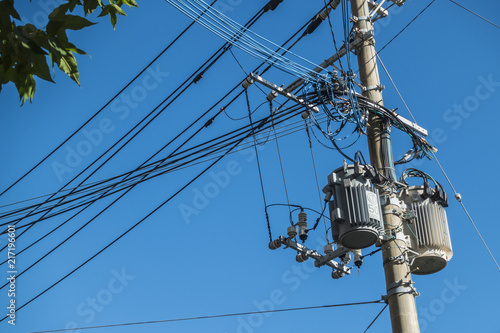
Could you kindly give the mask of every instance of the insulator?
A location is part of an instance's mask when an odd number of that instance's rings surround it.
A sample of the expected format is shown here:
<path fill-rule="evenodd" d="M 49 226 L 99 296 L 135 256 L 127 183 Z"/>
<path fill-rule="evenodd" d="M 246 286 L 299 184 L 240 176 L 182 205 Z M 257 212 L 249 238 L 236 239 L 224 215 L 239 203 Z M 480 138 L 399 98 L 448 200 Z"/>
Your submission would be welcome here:
<path fill-rule="evenodd" d="M 298 215 L 299 219 L 298 225 L 299 229 L 298 235 L 299 233 L 299 238 L 303 241 L 305 241 L 306 240 L 308 236 L 307 231 L 307 215 L 305 212 L 301 211 Z"/>
<path fill-rule="evenodd" d="M 328 244 L 324 245 L 324 252 L 325 254 L 332 253 L 334 252 L 334 248 L 333 244 Z"/>
<path fill-rule="evenodd" d="M 301 115 L 302 119 L 306 119 L 309 118 L 309 113 L 308 111 L 304 111 Z"/>
<path fill-rule="evenodd" d="M 332 192 L 328 190 L 328 191 L 325 192 L 325 196 L 324 200 L 325 202 L 329 202 L 331 199 L 333 194 L 332 193 Z"/>
<path fill-rule="evenodd" d="M 296 227 L 294 226 L 289 226 L 287 229 L 287 235 L 292 238 L 296 237 L 297 233 Z"/>
<path fill-rule="evenodd" d="M 320 15 L 317 15 L 308 26 L 305 31 L 304 30 L 303 36 L 313 33 L 316 29 L 322 22 L 323 19 L 322 19 Z"/>
<path fill-rule="evenodd" d="M 360 249 L 355 249 L 357 250 L 352 250 L 353 255 L 354 259 L 354 265 L 360 268 L 363 262 L 362 255 L 362 253 Z"/>
<path fill-rule="evenodd" d="M 265 5 L 264 11 L 266 12 L 270 10 L 272 11 L 275 10 L 280 3 L 284 1 L 282 0 L 270 0 L 266 6 Z"/>
<path fill-rule="evenodd" d="M 342 271 L 336 270 L 337 271 L 333 271 L 331 275 L 333 279 L 338 279 L 344 276 L 346 274 Z"/>
<path fill-rule="evenodd" d="M 302 211 L 298 214 L 299 222 L 306 222 L 307 220 L 307 214 L 303 211 Z"/>
<path fill-rule="evenodd" d="M 305 253 L 298 253 L 296 257 L 296 261 L 300 263 L 304 262 L 309 258 L 307 254 Z"/>
<path fill-rule="evenodd" d="M 327 8 L 327 9 L 320 13 L 319 16 L 322 20 L 328 19 L 327 18 L 329 15 L 332 9 L 331 8 Z"/>
<path fill-rule="evenodd" d="M 245 89 L 247 89 L 250 85 L 254 83 L 254 80 L 252 78 L 248 77 L 242 82 L 242 87 Z"/>
<path fill-rule="evenodd" d="M 201 80 L 202 77 L 203 79 L 203 75 L 204 73 L 202 72 L 198 74 L 197 75 L 193 80 L 193 84 L 194 82 L 195 84 L 200 80 Z"/>
<path fill-rule="evenodd" d="M 269 246 L 269 249 L 274 250 L 279 249 L 277 248 L 281 247 L 281 241 L 278 239 L 271 241 L 268 246 Z"/>
<path fill-rule="evenodd" d="M 278 95 L 277 91 L 273 90 L 267 95 L 267 98 L 266 96 L 267 101 L 272 102 Z"/>

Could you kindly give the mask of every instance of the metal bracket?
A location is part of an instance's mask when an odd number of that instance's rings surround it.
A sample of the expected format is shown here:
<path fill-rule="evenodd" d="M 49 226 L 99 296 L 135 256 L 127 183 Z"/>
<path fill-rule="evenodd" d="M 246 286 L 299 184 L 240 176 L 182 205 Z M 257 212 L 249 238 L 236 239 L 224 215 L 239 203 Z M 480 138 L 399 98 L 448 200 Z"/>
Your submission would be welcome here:
<path fill-rule="evenodd" d="M 353 16 L 351 19 L 352 22 L 355 23 L 359 22 L 360 21 L 370 21 L 370 17 L 366 16 L 361 16 L 359 17 Z"/>
<path fill-rule="evenodd" d="M 398 281 L 392 283 L 388 285 L 387 295 L 382 296 L 382 298 L 386 303 L 390 297 L 396 294 L 406 294 L 406 293 L 414 295 L 414 297 L 416 297 L 420 296 L 420 295 L 412 285 L 414 283 L 410 281 L 408 282 Z"/>
<path fill-rule="evenodd" d="M 311 104 L 307 104 L 304 99 L 301 98 L 287 91 L 286 88 L 280 87 L 264 79 L 258 75 L 254 73 L 250 73 L 248 77 L 255 81 L 256 81 L 270 89 L 277 92 L 277 93 L 286 97 L 294 101 L 299 104 L 304 106 L 309 110 L 311 110 L 316 113 L 319 113 L 319 108 L 316 106 Z"/>
<path fill-rule="evenodd" d="M 366 86 L 362 88 L 364 92 L 368 91 L 377 90 L 381 91 L 385 89 L 385 86 L 383 85 L 369 85 L 371 86 Z"/>
<path fill-rule="evenodd" d="M 325 265 L 330 267 L 337 271 L 339 271 L 345 274 L 350 274 L 350 268 L 331 259 L 327 260 L 327 256 L 322 255 L 316 251 L 308 248 L 300 244 L 295 242 L 289 238 L 280 235 L 279 239 L 282 244 L 293 249 L 297 251 L 305 254 L 309 257 L 315 260 L 315 266 L 318 267 Z M 333 252 L 337 252 L 341 256 L 341 250 L 337 250 Z"/>

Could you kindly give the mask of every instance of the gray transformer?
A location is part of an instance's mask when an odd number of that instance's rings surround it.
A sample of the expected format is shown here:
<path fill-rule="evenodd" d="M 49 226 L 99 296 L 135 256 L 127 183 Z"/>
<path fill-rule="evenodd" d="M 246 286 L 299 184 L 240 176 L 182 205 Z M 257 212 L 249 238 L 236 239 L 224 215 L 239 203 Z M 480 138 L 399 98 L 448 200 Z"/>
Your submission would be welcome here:
<path fill-rule="evenodd" d="M 360 249 L 368 247 L 374 244 L 384 233 L 381 207 L 378 190 L 372 186 L 371 181 L 363 175 L 365 170 L 363 166 L 346 165 L 335 170 L 328 178 L 328 185 L 324 191 L 333 193 L 334 200 L 330 202 L 330 215 L 332 223 L 332 230 L 333 240 L 338 244 L 351 249 Z"/>
<path fill-rule="evenodd" d="M 412 210 L 415 215 L 415 219 L 411 221 L 404 223 L 404 234 L 410 239 L 410 248 L 417 253 L 412 262 L 411 267 L 413 274 L 418 274 L 423 275 L 435 273 L 443 269 L 451 258 L 453 254 L 450 237 L 446 213 L 442 205 L 431 198 L 423 198 L 424 186 L 413 186 L 402 191 L 400 196 L 402 201 L 406 204 L 407 208 Z"/>

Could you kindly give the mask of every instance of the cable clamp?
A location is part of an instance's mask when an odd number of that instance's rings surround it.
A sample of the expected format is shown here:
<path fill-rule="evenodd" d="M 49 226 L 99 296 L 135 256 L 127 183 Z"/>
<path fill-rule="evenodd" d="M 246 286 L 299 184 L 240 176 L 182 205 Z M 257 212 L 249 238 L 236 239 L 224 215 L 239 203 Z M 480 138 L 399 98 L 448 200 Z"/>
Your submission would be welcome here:
<path fill-rule="evenodd" d="M 361 39 L 361 40 L 365 41 L 373 38 L 374 34 L 374 30 L 373 28 L 369 29 L 365 29 L 355 28 L 353 31 L 355 35 Z"/>
<path fill-rule="evenodd" d="M 396 294 L 411 294 L 415 297 L 421 296 L 420 295 L 413 286 L 413 282 L 409 281 L 408 282 L 404 282 L 401 280 L 392 283 L 388 285 L 387 290 L 387 295 L 383 295 L 382 298 L 386 303 L 390 297 Z"/>

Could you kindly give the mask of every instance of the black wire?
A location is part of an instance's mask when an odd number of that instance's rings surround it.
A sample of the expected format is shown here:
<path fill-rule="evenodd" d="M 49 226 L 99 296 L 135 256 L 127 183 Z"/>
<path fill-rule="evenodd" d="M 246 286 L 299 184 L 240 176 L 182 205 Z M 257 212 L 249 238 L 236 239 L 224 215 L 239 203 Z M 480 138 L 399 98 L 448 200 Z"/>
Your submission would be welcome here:
<path fill-rule="evenodd" d="M 469 12 L 481 19 L 492 25 L 497 28 L 500 29 L 500 26 L 494 23 L 478 14 L 471 10 L 456 2 L 452 0 L 450 0 L 451 2 Z"/>
<path fill-rule="evenodd" d="M 388 305 L 387 303 L 384 307 L 377 315 L 369 325 L 364 332 L 365 333 L 368 331 L 368 330 L 375 322 L 387 307 Z"/>
<path fill-rule="evenodd" d="M 109 152 L 122 140 L 131 133 L 144 121 L 150 116 L 164 103 L 180 90 L 182 86 L 189 82 L 182 90 L 141 128 L 109 157 L 88 176 L 80 183 L 80 185 L 87 180 L 94 174 L 122 149 L 141 132 L 183 93 L 195 82 L 190 80 L 206 65 L 209 64 L 205 70 L 209 68 L 219 59 L 222 54 L 224 54 L 231 45 L 227 42 L 217 51 L 187 79 L 179 86 L 154 109 L 129 131 L 88 166 L 64 186 L 60 189 L 63 189 L 81 175 L 100 159 Z M 264 14 L 264 8 L 257 12 L 245 25 L 245 27 L 250 27 Z M 19 238 L 35 224 L 33 224 L 16 237 Z M 3 251 L 6 247 L 6 246 L 0 250 Z M 216 56 L 218 52 L 222 53 Z M 27 217 L 31 216 L 29 213 Z"/>
<path fill-rule="evenodd" d="M 89 123 L 126 89 L 140 76 L 160 57 L 182 36 L 185 32 L 195 24 L 194 20 L 166 47 L 152 60 L 130 81 L 89 119 L 60 144 L 47 155 L 33 167 L 29 170 L 13 183 L 0 193 L 0 197 L 8 191 L 23 179 L 33 171 L 45 161 L 54 153 L 58 150 Z M 219 0 L 214 0 L 210 6 L 211 6 Z M 200 16 L 204 14 L 206 10 L 202 14 L 198 15 Z"/>
<path fill-rule="evenodd" d="M 267 204 L 264 187 L 262 176 L 262 174 L 259 157 L 256 141 L 255 135 L 253 135 L 254 147 L 255 151 L 259 177 L 264 205 L 265 206 L 267 206 Z M 248 111 L 248 116 L 250 124 L 253 130 L 252 114 L 251 110 L 249 98 L 248 91 L 249 90 L 245 89 L 245 94 Z M 272 236 L 269 218 L 268 214 L 266 213 L 267 228 L 270 242 L 272 242 L 273 241 Z"/>
<path fill-rule="evenodd" d="M 60 227 L 67 222 L 69 222 L 74 216 L 71 217 L 71 218 L 67 220 L 62 224 L 60 225 L 55 229 L 51 231 L 47 234 L 43 236 L 43 237 L 37 240 L 33 243 L 19 252 L 18 252 L 16 256 L 18 256 L 23 252 L 40 241 L 51 233 L 56 230 Z M 25 270 L 25 271 L 21 272 L 18 276 L 24 273 L 24 272 L 29 269 L 34 265 L 32 265 Z M 0 265 L 6 263 L 7 261 L 6 259 L 4 262 L 0 263 Z M 68 238 L 68 239 L 74 236 L 74 234 Z M 5 285 L 1 287 L 0 288 L 1 289 L 6 286 Z M 60 246 L 58 245 L 57 247 L 52 250 L 54 250 L 58 247 Z M 285 134 L 283 135 L 287 135 L 289 134 Z M 66 240 L 64 242 L 68 240 L 66 238 Z M 107 209 L 108 207 L 104 208 Z M 96 215 L 94 218 L 97 217 Z M 115 201 L 116 202 L 118 199 Z M 76 215 L 79 213 L 75 214 Z M 38 262 L 40 261 L 39 259 Z"/>
<path fill-rule="evenodd" d="M 366 257 L 371 256 L 378 252 L 382 250 L 382 248 L 378 248 L 380 249 L 377 249 L 367 254 L 360 257 L 360 259 L 362 259 Z"/>
<path fill-rule="evenodd" d="M 237 137 L 242 134 L 244 134 L 250 130 L 250 125 L 246 125 L 241 128 L 225 134 L 217 138 L 220 139 L 225 137 L 223 147 L 216 147 L 222 143 L 216 143 L 206 147 L 202 147 L 202 146 L 215 140 L 214 139 L 209 141 L 187 149 L 180 153 L 169 155 L 169 157 L 176 156 L 180 154 L 185 153 L 201 146 L 200 150 L 191 153 L 184 157 L 180 157 L 172 162 L 177 162 L 194 155 L 205 151 L 209 148 L 221 149 L 237 141 Z M 295 116 L 294 111 L 295 111 L 294 107 L 285 113 L 279 115 L 277 123 L 282 123 Z M 48 216 L 45 216 L 34 222 L 31 222 L 21 226 L 17 226 L 17 230 L 39 222 L 45 219 L 59 215 L 69 210 L 64 210 Z M 152 179 L 171 171 L 171 169 L 167 169 L 152 176 L 147 179 Z M 169 158 L 165 158 L 150 164 L 154 166 L 164 162 Z M 245 132 L 236 135 L 235 133 L 244 129 L 247 128 Z M 272 125 L 267 124 L 264 128 L 264 130 L 270 129 Z M 71 208 L 72 209 L 85 205 L 85 202 Z M 106 197 L 115 193 L 118 191 L 107 193 Z M 9 224 L 12 222 L 10 221 L 3 223 L 0 226 Z M 209 155 L 212 152 L 208 152 L 201 156 L 202 157 Z M 185 162 L 179 165 L 182 166 L 190 162 Z M 226 137 L 231 134 L 235 135 L 228 138 Z M 141 174 L 133 177 L 139 177 L 144 174 Z M 126 186 L 128 187 L 134 186 L 134 184 Z M 97 200 L 91 200 L 91 203 L 95 202 Z M 262 123 L 266 118 L 265 118 L 259 122 Z M 196 156 L 193 160 L 200 158 Z M 148 170 L 145 174 L 150 174 Z M 232 140 L 234 141 L 227 141 Z"/>
<path fill-rule="evenodd" d="M 325 212 L 326 208 L 328 204 L 329 203 L 325 202 L 323 209 L 320 215 L 316 220 L 315 224 L 314 224 L 313 228 L 309 229 L 308 231 L 312 230 L 316 230 L 317 227 L 321 218 L 322 218 Z"/>
<path fill-rule="evenodd" d="M 332 25 L 330 17 L 330 15 L 327 16 L 327 17 L 331 34 L 332 36 L 334 47 L 337 54 L 338 54 L 339 51 L 337 45 L 334 31 Z M 344 70 L 340 58 L 339 59 L 339 64 L 342 71 Z M 326 2 L 326 0 L 324 0 L 325 6 L 326 8 L 328 5 Z"/>
<path fill-rule="evenodd" d="M 377 52 L 375 53 L 378 54 L 379 54 L 389 45 L 402 33 L 421 15 L 437 0 L 432 0 L 429 4 L 416 15 L 405 27 L 401 30 L 388 42 Z M 373 59 L 373 57 L 369 60 Z M 376 56 L 375 54 L 374 58 Z"/>
<path fill-rule="evenodd" d="M 306 27 L 308 23 L 312 21 L 314 17 L 311 19 L 305 24 L 285 42 L 282 46 L 283 47 L 289 42 L 302 30 Z M 225 112 L 225 108 L 230 104 L 238 97 L 240 96 L 242 92 L 240 92 L 236 97 L 223 108 L 224 109 L 223 111 Z M 257 71 L 261 66 L 265 64 L 264 62 L 262 63 L 253 71 Z M 262 72 L 264 73 L 272 67 L 270 66 L 269 66 Z M 256 18 L 257 14 L 249 21 L 250 22 Z M 66 186 L 74 180 L 76 179 L 76 177 L 70 181 Z M 236 85 L 236 87 L 232 89 L 230 93 L 236 89 L 237 87 Z M 65 188 L 63 187 L 60 191 L 56 192 L 56 193 L 60 192 Z M 287 50 L 285 50 L 283 54 L 284 54 L 289 51 Z M 228 93 L 223 99 L 228 96 L 230 94 Z M 299 39 L 300 41 L 300 38 L 294 43 L 294 46 Z M 232 52 L 229 47 L 228 49 L 232 54 Z M 37 205 L 33 205 L 30 207 L 34 207 Z M 189 81 L 190 79 L 194 74 L 188 79 Z M 121 176 L 117 176 L 113 178 L 120 177 Z M 206 70 L 206 69 L 202 72 L 204 73 Z M 102 183 L 98 182 L 96 183 L 100 184 Z M 82 173 L 85 171 L 87 170 L 83 170 Z M 323 9 L 327 7 L 326 5 Z M 222 48 L 218 50 L 220 51 Z M 241 68 L 241 64 L 239 64 L 240 66 Z M 102 157 L 102 156 L 98 158 L 98 159 Z M 76 191 L 74 192 L 78 192 L 80 191 Z M 53 200 L 57 200 L 59 199 L 55 199 Z M 317 13 L 321 13 L 321 10 L 320 12 Z M 220 100 L 221 102 L 222 100 L 222 99 Z M 234 58 L 234 53 L 233 56 Z M 232 119 L 231 116 L 230 118 Z M 78 174 L 77 177 L 79 176 Z M 75 189 L 77 188 L 72 188 Z M 218 104 L 217 102 L 216 104 Z M 83 191 L 82 189 L 81 191 Z M 49 200 L 48 198 L 47 200 Z M 248 25 L 248 22 L 247 23 Z M 293 45 L 292 46 L 293 48 Z M 237 62 L 237 59 L 236 60 Z M 203 68 L 203 65 L 202 66 Z M 215 105 L 214 106 L 215 108 Z M 227 116 L 227 113 L 226 114 Z M 229 118 L 229 115 L 228 116 Z"/>
<path fill-rule="evenodd" d="M 71 217 L 72 218 L 68 219 L 57 227 L 49 232 L 26 248 L 21 251 L 22 252 L 35 244 L 49 235 L 53 232 L 58 229 L 66 223 L 68 222 L 74 217 L 84 210 L 87 206 L 79 212 Z M 283 47 L 287 43 L 302 29 L 308 24 L 306 22 L 306 24 L 287 40 L 283 45 Z M 224 107 L 220 109 L 225 111 L 225 108 L 241 95 L 241 93 L 240 93 Z M 238 85 L 237 85 L 228 93 L 219 101 L 221 101 L 224 99 L 238 87 Z M 270 66 L 264 70 L 264 72 L 270 69 Z M 263 62 L 256 70 L 264 64 Z M 216 106 L 214 104 L 214 106 L 212 108 Z M 210 111 L 210 109 L 206 112 Z M 219 102 L 215 103 L 218 104 Z M 267 212 L 266 215 L 267 217 Z"/>
<path fill-rule="evenodd" d="M 255 311 L 235 313 L 214 315 L 210 315 L 193 317 L 179 318 L 159 320 L 136 322 L 123 323 L 119 324 L 112 324 L 95 326 L 87 327 L 79 327 L 78 330 L 90 329 L 94 329 L 114 327 L 138 325 L 152 324 L 172 322 L 185 321 L 219 318 L 228 317 L 240 316 L 244 316 L 254 314 L 277 313 L 281 312 L 298 311 L 315 309 L 324 308 L 328 308 L 359 305 L 378 304 L 383 302 L 379 300 L 377 301 L 361 302 L 351 303 L 335 304 L 315 306 L 302 307 L 282 309 L 265 310 L 261 311 Z M 58 329 L 54 330 L 47 330 L 43 331 L 29 332 L 30 333 L 47 333 L 67 331 L 67 329 Z"/>
<path fill-rule="evenodd" d="M 285 42 L 282 46 L 286 45 L 289 41 L 295 37 L 300 31 L 306 27 L 308 23 L 312 21 L 312 19 L 310 19 L 307 23 L 302 26 L 296 33 Z M 270 69 L 271 66 L 268 66 L 263 72 L 263 73 Z M 234 101 L 234 99 L 235 99 L 241 95 L 241 93 L 233 99 L 228 105 Z M 258 69 L 255 69 L 255 71 L 259 69 L 257 68 L 260 68 L 264 63 L 261 64 L 261 65 L 256 68 Z M 235 90 L 237 86 L 231 90 L 231 92 Z M 253 18 L 248 22 L 252 21 L 256 16 L 254 16 L 254 18 Z M 227 106 L 223 108 L 225 113 L 225 108 L 228 106 L 226 105 Z M 75 178 L 76 180 L 76 176 L 74 179 L 69 182 L 72 182 Z M 285 50 L 285 52 L 283 53 L 285 53 L 289 50 Z M 229 49 L 229 50 L 231 53 L 233 52 Z M 87 171 L 85 170 L 83 171 L 81 172 L 83 173 L 85 171 Z M 33 207 L 37 206 L 35 205 L 31 206 Z M 113 178 L 119 177 L 120 176 L 117 176 Z M 228 95 L 227 93 L 225 97 Z M 97 171 L 96 169 L 94 172 Z M 325 6 L 324 8 L 326 8 Z M 218 104 L 217 102 L 216 104 Z M 77 178 L 78 176 L 79 176 L 78 174 Z M 67 183 L 66 185 L 68 185 Z M 220 49 L 219 50 L 220 52 Z M 226 114 L 227 116 L 227 113 Z"/>
<path fill-rule="evenodd" d="M 240 143 L 246 138 L 252 135 L 253 131 L 244 137 L 237 143 L 232 146 L 227 152 L 212 163 L 186 184 L 166 200 L 154 209 L 138 222 L 124 232 L 107 245 L 84 262 L 46 289 L 16 309 L 16 312 L 20 311 L 24 307 L 29 304 L 61 282 L 92 260 L 111 246 L 143 222 L 166 204 L 201 176 L 226 155 Z M 8 315 L 0 319 L 0 323 L 1 322 L 10 317 Z"/>

